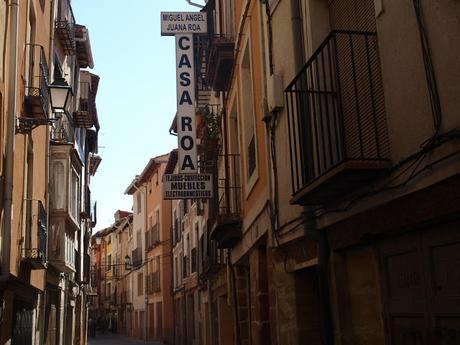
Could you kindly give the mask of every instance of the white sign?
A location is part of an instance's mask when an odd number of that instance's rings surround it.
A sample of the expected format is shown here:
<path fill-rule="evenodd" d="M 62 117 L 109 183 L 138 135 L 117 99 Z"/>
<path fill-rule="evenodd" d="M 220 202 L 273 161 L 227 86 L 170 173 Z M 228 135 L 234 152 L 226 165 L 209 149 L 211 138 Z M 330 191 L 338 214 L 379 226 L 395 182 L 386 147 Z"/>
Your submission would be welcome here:
<path fill-rule="evenodd" d="M 180 173 L 195 173 L 197 169 L 196 136 L 195 113 L 195 84 L 193 38 L 192 34 L 176 35 L 176 62 L 177 84 L 177 115 L 176 119 L 178 138 L 178 164 Z"/>
<path fill-rule="evenodd" d="M 213 191 L 212 174 L 166 174 L 163 175 L 164 199 L 190 199 L 213 198 Z"/>
<path fill-rule="evenodd" d="M 177 34 L 194 34 L 202 34 L 207 33 L 207 18 L 206 13 L 198 12 L 161 12 L 161 35 L 166 36 L 171 36 Z"/>

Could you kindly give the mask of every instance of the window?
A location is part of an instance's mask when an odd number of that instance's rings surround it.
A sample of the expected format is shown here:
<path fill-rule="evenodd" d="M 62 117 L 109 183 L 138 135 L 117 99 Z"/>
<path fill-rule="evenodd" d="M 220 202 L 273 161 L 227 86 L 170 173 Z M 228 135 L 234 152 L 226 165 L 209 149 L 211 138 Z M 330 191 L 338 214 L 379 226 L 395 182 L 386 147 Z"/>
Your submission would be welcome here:
<path fill-rule="evenodd" d="M 136 234 L 137 244 L 137 248 L 140 248 L 142 253 L 142 245 L 141 234 L 141 230 L 138 230 Z"/>
<path fill-rule="evenodd" d="M 111 256 L 110 253 L 107 257 L 106 264 L 106 271 L 110 271 L 111 269 L 112 262 L 111 261 Z"/>
<path fill-rule="evenodd" d="M 178 283 L 178 259 L 176 256 L 174 259 L 174 287 L 177 287 Z"/>
<path fill-rule="evenodd" d="M 156 173 L 155 174 L 154 178 L 155 182 L 155 186 L 158 186 L 159 184 L 159 179 L 158 172 Z"/>
<path fill-rule="evenodd" d="M 139 214 L 141 212 L 142 208 L 142 201 L 141 194 L 139 191 L 136 193 L 137 201 L 136 203 L 137 207 L 137 214 Z"/>
<path fill-rule="evenodd" d="M 4 1 L 0 1 L 0 37 L 3 37 L 0 40 L 0 80 L 4 79 L 3 71 L 4 73 L 4 56 L 3 52 L 5 51 L 4 48 L 6 40 L 3 39 L 5 36 L 7 22 L 6 17 L 6 2 Z"/>
<path fill-rule="evenodd" d="M 137 295 L 139 296 L 143 295 L 143 273 L 139 273 L 137 278 Z"/>
<path fill-rule="evenodd" d="M 241 66 L 241 117 L 243 121 L 244 155 L 245 155 L 247 179 L 249 181 L 256 169 L 256 151 L 255 128 L 255 120 L 253 98 L 253 84 L 252 68 L 250 56 L 250 42 L 248 41 L 244 50 Z"/>
<path fill-rule="evenodd" d="M 74 167 L 72 165 L 71 172 L 70 190 L 69 197 L 69 203 L 70 209 L 69 209 L 71 217 L 78 223 L 79 219 L 78 220 L 79 200 L 79 194 L 80 180 L 79 175 Z"/>

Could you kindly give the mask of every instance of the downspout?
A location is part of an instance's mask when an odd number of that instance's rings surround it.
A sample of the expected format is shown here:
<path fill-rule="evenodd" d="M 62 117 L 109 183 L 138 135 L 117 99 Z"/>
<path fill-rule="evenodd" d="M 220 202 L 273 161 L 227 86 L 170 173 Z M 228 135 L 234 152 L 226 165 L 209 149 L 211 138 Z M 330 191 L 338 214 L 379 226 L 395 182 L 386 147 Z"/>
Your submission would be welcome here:
<path fill-rule="evenodd" d="M 45 202 L 47 213 L 47 229 L 48 231 L 49 218 L 49 214 L 50 194 L 49 190 L 50 180 L 50 131 L 49 126 L 46 126 L 47 137 L 46 148 L 45 156 L 47 160 L 45 163 L 45 181 L 46 185 L 45 189 L 46 193 L 46 198 Z M 50 34 L 49 57 L 48 56 L 49 66 L 52 67 L 53 59 L 52 60 L 54 49 L 54 23 L 55 7 L 56 3 L 55 0 L 51 0 L 50 11 Z M 46 330 L 46 321 L 47 314 L 46 309 L 47 293 L 46 282 L 47 278 L 45 273 L 45 287 L 43 291 L 43 301 L 41 317 L 41 344 L 45 344 L 46 338 L 47 337 Z M 47 236 L 47 240 L 45 257 L 48 258 L 49 249 L 48 240 L 49 236 Z M 53 68 L 50 68 L 51 72 Z M 48 78 L 51 76 L 47 76 Z"/>
<path fill-rule="evenodd" d="M 314 208 L 304 207 L 305 224 L 304 227 L 305 240 L 308 246 L 310 240 L 315 240 L 317 244 L 318 256 L 318 263 L 317 268 L 320 305 L 322 343 L 326 345 L 334 345 L 334 330 L 332 318 L 329 283 L 329 264 L 330 250 L 326 231 L 317 230 L 316 214 Z M 304 64 L 305 59 L 302 33 L 303 29 L 301 11 L 301 6 L 299 0 L 291 0 L 291 16 L 293 46 L 295 73 L 301 70 Z"/>
<path fill-rule="evenodd" d="M 171 249 L 170 247 L 171 255 L 171 272 L 170 287 L 170 291 L 172 298 L 172 308 L 173 324 L 172 328 L 173 332 L 172 336 L 173 344 L 176 344 L 176 319 L 175 300 L 174 291 L 175 287 L 174 280 L 175 276 L 174 267 L 174 255 L 173 250 L 174 244 L 173 239 L 175 239 L 174 236 L 174 229 L 173 206 L 173 202 L 174 201 L 170 200 L 170 218 L 171 224 L 170 241 Z"/>
<path fill-rule="evenodd" d="M 3 223 L 2 230 L 2 252 L 1 250 L 2 261 L 1 280 L 5 280 L 9 277 L 10 267 L 11 241 L 12 217 L 13 174 L 14 167 L 13 158 L 15 131 L 17 87 L 17 59 L 18 37 L 18 22 L 19 14 L 18 9 L 19 7 L 18 0 L 10 0 L 10 19 L 9 61 L 9 82 L 7 122 L 5 157 L 4 207 Z"/>

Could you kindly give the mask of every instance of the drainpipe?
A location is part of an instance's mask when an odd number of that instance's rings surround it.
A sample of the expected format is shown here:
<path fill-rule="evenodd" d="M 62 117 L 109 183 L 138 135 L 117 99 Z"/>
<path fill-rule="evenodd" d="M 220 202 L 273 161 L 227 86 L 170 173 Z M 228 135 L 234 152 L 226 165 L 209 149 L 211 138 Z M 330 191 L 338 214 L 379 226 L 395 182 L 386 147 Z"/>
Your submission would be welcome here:
<path fill-rule="evenodd" d="M 318 276 L 318 284 L 320 303 L 320 309 L 322 341 L 325 345 L 334 345 L 334 331 L 331 308 L 329 278 L 329 264 L 330 250 L 326 232 L 317 229 L 316 215 L 314 208 L 304 207 L 305 224 L 304 227 L 305 241 L 308 242 L 313 239 L 317 242 L 318 258 L 317 272 Z M 305 59 L 302 33 L 303 31 L 300 0 L 291 0 L 291 18 L 295 73 L 302 69 Z"/>
<path fill-rule="evenodd" d="M 4 202 L 4 211 L 2 233 L 2 274 L 1 279 L 5 280 L 9 277 L 10 267 L 11 239 L 12 217 L 13 174 L 14 165 L 13 160 L 13 156 L 15 132 L 17 87 L 17 59 L 18 37 L 18 19 L 19 15 L 18 10 L 19 5 L 18 0 L 10 0 L 10 20 L 9 61 L 9 83 L 7 120 L 6 137 L 5 161 Z"/>

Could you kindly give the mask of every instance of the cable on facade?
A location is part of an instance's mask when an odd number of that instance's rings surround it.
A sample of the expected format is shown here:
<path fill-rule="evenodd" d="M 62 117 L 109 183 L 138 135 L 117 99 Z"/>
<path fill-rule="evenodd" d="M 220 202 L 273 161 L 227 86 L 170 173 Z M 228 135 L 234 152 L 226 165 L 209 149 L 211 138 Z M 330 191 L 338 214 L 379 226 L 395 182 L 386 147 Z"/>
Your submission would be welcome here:
<path fill-rule="evenodd" d="M 273 57 L 273 38 L 272 23 L 271 8 L 269 2 L 270 1 L 265 1 L 265 7 L 267 19 L 268 37 L 268 47 L 269 67 L 270 75 L 273 75 L 274 70 Z"/>
<path fill-rule="evenodd" d="M 420 167 L 428 154 L 441 145 L 456 139 L 460 139 L 460 129 L 457 128 L 442 135 L 437 136 L 434 140 L 430 141 L 430 145 L 422 146 L 421 150 L 403 160 L 390 170 L 395 171 L 410 162 L 409 166 L 392 178 L 383 186 L 378 189 L 373 189 L 357 196 L 349 201 L 345 206 L 333 209 L 326 209 L 327 212 L 344 212 L 348 210 L 359 201 L 368 197 L 373 196 L 379 193 L 385 192 L 403 187 L 427 170 L 431 169 L 437 165 L 460 154 L 460 150 L 457 150 L 446 155 L 432 162 L 428 163 L 421 168 Z M 399 183 L 395 184 L 390 184 L 409 171 L 410 173 L 406 179 Z"/>
<path fill-rule="evenodd" d="M 436 79 L 429 42 L 428 35 L 422 9 L 421 0 L 413 0 L 414 9 L 415 11 L 422 49 L 422 53 L 429 94 L 434 126 L 436 133 L 438 133 L 442 124 L 442 112 L 440 98 L 438 91 Z"/>

